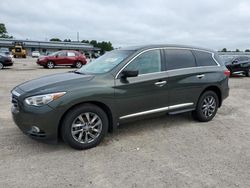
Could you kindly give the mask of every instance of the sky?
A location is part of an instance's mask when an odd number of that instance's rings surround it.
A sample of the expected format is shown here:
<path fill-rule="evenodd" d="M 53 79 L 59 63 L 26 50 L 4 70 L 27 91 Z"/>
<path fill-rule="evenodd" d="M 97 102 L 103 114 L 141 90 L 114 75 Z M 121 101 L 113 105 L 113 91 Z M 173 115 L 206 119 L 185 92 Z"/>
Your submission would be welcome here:
<path fill-rule="evenodd" d="M 0 23 L 5 23 L 8 33 L 18 39 L 40 40 L 44 41 L 54 37 L 65 39 L 77 40 L 77 31 L 81 40 L 86 40 L 111 41 L 114 47 L 121 47 L 134 45 L 151 44 L 183 44 L 199 46 L 219 50 L 225 47 L 232 50 L 238 49 L 243 50 L 250 48 L 250 0 L 153 0 L 59 0 L 13 0 L 9 1 L 0 1 Z"/>

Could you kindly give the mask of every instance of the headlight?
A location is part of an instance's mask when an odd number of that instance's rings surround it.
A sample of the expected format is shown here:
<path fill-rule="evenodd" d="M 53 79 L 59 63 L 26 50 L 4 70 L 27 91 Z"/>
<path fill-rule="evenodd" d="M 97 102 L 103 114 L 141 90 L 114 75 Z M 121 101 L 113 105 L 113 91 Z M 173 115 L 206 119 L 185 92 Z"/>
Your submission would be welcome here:
<path fill-rule="evenodd" d="M 54 93 L 42 95 L 39 95 L 26 98 L 25 101 L 28 105 L 36 106 L 40 106 L 45 105 L 59 98 L 65 94 L 67 92 L 57 92 L 59 93 Z"/>

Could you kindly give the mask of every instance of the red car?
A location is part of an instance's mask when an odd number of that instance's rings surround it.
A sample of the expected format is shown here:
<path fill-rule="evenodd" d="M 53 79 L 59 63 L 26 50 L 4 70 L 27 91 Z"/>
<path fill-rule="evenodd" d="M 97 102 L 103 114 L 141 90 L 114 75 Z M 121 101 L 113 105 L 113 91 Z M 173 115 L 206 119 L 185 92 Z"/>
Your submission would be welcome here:
<path fill-rule="evenodd" d="M 46 68 L 52 69 L 53 68 L 56 66 L 69 66 L 77 68 L 80 68 L 87 63 L 86 57 L 84 55 L 77 51 L 67 50 L 63 50 L 61 51 L 55 52 L 47 56 L 45 56 L 38 58 L 37 63 L 37 64 Z"/>

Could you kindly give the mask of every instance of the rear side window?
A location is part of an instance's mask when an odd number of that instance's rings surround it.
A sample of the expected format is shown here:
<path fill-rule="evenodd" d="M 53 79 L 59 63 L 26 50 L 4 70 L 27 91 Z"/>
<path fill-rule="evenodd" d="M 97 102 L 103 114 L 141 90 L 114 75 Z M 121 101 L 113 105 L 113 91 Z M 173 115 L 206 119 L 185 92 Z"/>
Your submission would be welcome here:
<path fill-rule="evenodd" d="M 165 53 L 167 65 L 166 64 L 167 70 L 172 70 L 185 68 L 196 67 L 196 64 L 195 59 L 193 54 L 190 50 L 174 49 L 169 49 L 165 50 Z"/>
<path fill-rule="evenodd" d="M 74 52 L 67 52 L 67 56 L 70 57 L 75 57 L 76 56 Z"/>
<path fill-rule="evenodd" d="M 197 61 L 198 66 L 216 66 L 217 64 L 214 60 L 211 53 L 207 52 L 199 51 L 194 51 L 195 56 Z"/>

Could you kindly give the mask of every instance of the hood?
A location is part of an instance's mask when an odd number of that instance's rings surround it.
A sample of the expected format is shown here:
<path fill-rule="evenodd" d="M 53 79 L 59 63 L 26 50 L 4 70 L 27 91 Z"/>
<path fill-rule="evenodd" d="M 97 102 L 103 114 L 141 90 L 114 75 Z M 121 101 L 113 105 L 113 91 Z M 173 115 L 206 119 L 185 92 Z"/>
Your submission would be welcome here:
<path fill-rule="evenodd" d="M 74 72 L 68 72 L 66 73 L 62 73 L 45 76 L 40 78 L 29 81 L 22 84 L 18 86 L 18 88 L 25 92 L 35 91 L 44 92 L 52 90 L 59 90 L 57 91 L 63 90 L 67 90 L 71 88 L 75 85 L 75 86 L 80 85 L 76 84 L 79 82 L 82 83 L 90 80 L 95 77 L 92 75 L 78 74 Z"/>

